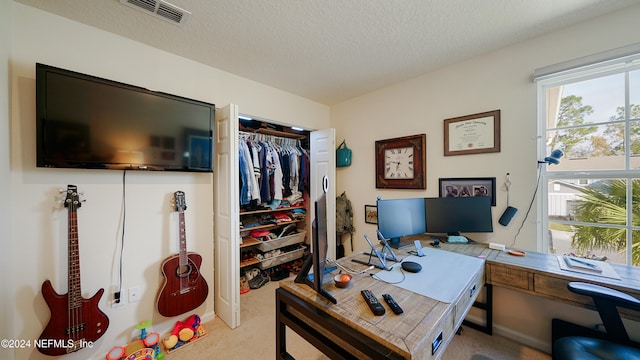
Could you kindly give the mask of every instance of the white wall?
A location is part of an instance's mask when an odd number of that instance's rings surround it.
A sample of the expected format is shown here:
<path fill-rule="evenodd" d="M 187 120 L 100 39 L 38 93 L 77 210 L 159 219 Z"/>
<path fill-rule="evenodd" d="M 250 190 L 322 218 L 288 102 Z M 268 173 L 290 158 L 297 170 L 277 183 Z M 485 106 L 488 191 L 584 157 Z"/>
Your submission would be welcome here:
<path fill-rule="evenodd" d="M 363 234 L 375 235 L 375 225 L 364 223 L 364 204 L 375 204 L 376 197 L 390 198 L 438 196 L 438 179 L 450 177 L 497 177 L 497 206 L 493 208 L 494 230 L 493 234 L 477 234 L 472 238 L 485 242 L 496 242 L 512 246 L 516 232 L 523 220 L 535 186 L 537 157 L 536 86 L 531 80 L 534 69 L 626 45 L 640 41 L 640 5 L 630 8 L 465 61 L 342 103 L 331 108 L 331 125 L 336 128 L 336 144 L 345 139 L 353 152 L 353 165 L 337 170 L 338 193 L 346 191 L 356 210 L 354 219 L 357 231 L 354 237 L 356 250 L 366 249 Z M 427 133 L 427 191 L 375 189 L 374 140 Z M 541 299 L 534 299 L 512 292 L 496 289 L 495 296 L 497 306 L 495 318 L 498 330 L 519 332 L 522 339 L 546 350 L 550 339 L 550 315 L 576 312 L 572 307 L 557 305 Z M 501 152 L 497 153 L 444 157 L 443 152 L 443 119 L 489 111 L 501 109 Z M 538 250 L 535 205 L 514 246 L 529 250 Z M 506 228 L 496 222 L 506 207 L 506 193 L 503 185 L 506 172 L 511 174 L 510 204 L 520 210 Z M 582 317 L 574 316 L 578 322 L 586 320 Z"/>
<path fill-rule="evenodd" d="M 0 0 L 0 6 L 3 10 L 0 14 L 0 84 L 4 84 L 0 88 L 0 144 L 9 144 L 9 54 L 11 49 L 13 4 L 13 0 Z M 4 235 L 11 234 L 11 206 L 0 206 L 0 228 L 3 232 L 0 242 L 2 249 L 0 253 L 0 264 L 4 264 L 2 268 L 3 274 L 0 278 L 0 289 L 13 289 L 13 266 L 6 266 L 11 263 L 13 245 L 12 238 Z M 9 339 L 14 338 L 13 325 L 13 292 L 4 290 L 0 292 L 0 318 L 4 320 L 0 321 L 0 339 Z M 0 151 L 0 198 L 4 200 L 4 204 L 11 204 L 12 197 L 11 193 L 10 170 L 8 145 L 4 145 L 4 151 Z M 8 351 L 5 357 L 4 350 L 0 349 L 3 358 L 10 360 L 14 358 Z"/>
<path fill-rule="evenodd" d="M 9 307 L 15 308 L 14 317 L 3 315 L 3 325 L 13 330 L 12 338 L 37 339 L 51 315 L 39 288 L 45 279 L 50 279 L 58 293 L 67 293 L 66 248 L 66 210 L 57 206 L 58 189 L 74 183 L 85 193 L 86 202 L 78 211 L 80 252 L 83 296 L 88 298 L 101 288 L 106 289 L 99 306 L 110 319 L 109 329 L 92 350 L 84 350 L 60 358 L 69 359 L 104 358 L 104 354 L 115 345 L 125 345 L 135 332 L 133 327 L 143 320 L 152 320 L 155 329 L 165 333 L 179 318 L 164 318 L 155 311 L 155 298 L 162 280 L 160 265 L 165 258 L 178 251 L 177 214 L 171 210 L 171 199 L 175 190 L 185 190 L 188 209 L 185 213 L 188 249 L 203 255 L 202 271 L 209 285 L 210 293 L 205 304 L 194 311 L 206 320 L 214 318 L 213 267 L 212 174 L 146 172 L 126 172 L 127 214 L 123 264 L 124 288 L 139 286 L 142 291 L 141 301 L 112 309 L 107 302 L 112 298 L 109 289 L 118 283 L 118 272 L 122 201 L 122 172 L 109 170 L 49 169 L 35 168 L 35 63 L 39 62 L 191 98 L 212 102 L 219 106 L 234 103 L 239 105 L 241 112 L 287 124 L 296 124 L 311 129 L 327 128 L 329 121 L 328 107 L 121 37 L 26 6 L 13 3 L 13 15 L 3 12 L 2 19 L 14 20 L 3 22 L 0 41 L 0 52 L 10 65 L 11 79 L 0 83 L 10 84 L 11 103 L 11 121 L 1 121 L 0 136 L 5 139 L 10 127 L 11 143 L 3 141 L 3 156 L 10 152 L 11 168 L 1 165 L 0 176 L 7 178 L 10 170 L 10 205 L 1 207 L 9 220 L 3 220 L 3 250 L 3 269 L 15 269 L 8 280 L 9 290 L 1 293 L 9 297 Z M 32 348 L 11 353 L 0 348 L 0 357 L 5 358 L 15 355 L 15 359 L 48 359 Z M 6 117 L 8 87 L 0 91 L 0 120 Z M 6 70 L 1 70 L 0 81 L 6 77 Z"/>

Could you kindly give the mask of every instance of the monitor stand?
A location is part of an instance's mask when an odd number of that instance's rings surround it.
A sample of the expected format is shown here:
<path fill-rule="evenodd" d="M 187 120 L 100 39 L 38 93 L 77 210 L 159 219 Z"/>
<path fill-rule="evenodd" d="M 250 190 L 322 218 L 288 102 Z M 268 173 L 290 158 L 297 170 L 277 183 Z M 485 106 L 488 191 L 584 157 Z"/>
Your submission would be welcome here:
<path fill-rule="evenodd" d="M 380 252 L 384 258 L 395 262 L 399 262 L 401 261 L 396 255 L 392 248 L 391 249 L 390 243 L 382 234 L 380 231 L 377 231 L 377 236 L 379 240 L 381 247 L 381 252 Z M 369 253 L 370 256 L 375 255 L 373 252 Z"/>
<path fill-rule="evenodd" d="M 396 238 L 389 238 L 388 241 L 389 245 L 394 248 L 397 249 L 399 249 L 400 245 L 400 238 L 398 237 L 394 237 Z"/>
<path fill-rule="evenodd" d="M 406 238 L 401 241 L 401 238 L 397 237 L 399 238 L 391 238 L 387 239 L 387 241 L 390 247 L 395 249 L 399 249 L 404 247 L 407 246 L 413 245 L 415 238 L 413 239 Z"/>
<path fill-rule="evenodd" d="M 373 244 L 369 237 L 365 233 L 364 237 L 370 246 L 372 252 L 364 254 L 369 255 L 369 259 L 367 262 L 356 259 L 352 259 L 353 262 L 360 263 L 366 265 L 373 266 L 377 268 L 389 271 L 392 269 L 387 267 L 386 263 L 387 257 L 386 253 L 384 253 L 384 247 L 382 252 L 378 251 Z M 370 262 L 374 255 L 378 258 L 379 264 Z M 398 261 L 395 259 L 395 255 L 391 249 L 389 249 L 394 258 L 393 261 Z M 392 259 L 389 257 L 390 261 Z"/>
<path fill-rule="evenodd" d="M 303 266 L 296 277 L 294 281 L 296 283 L 302 283 L 307 285 L 323 296 L 328 300 L 334 304 L 337 304 L 337 300 L 328 292 L 320 285 L 319 289 L 315 289 L 314 283 L 308 279 L 308 275 L 311 268 L 313 264 L 313 257 L 309 256 L 305 262 Z M 324 273 L 322 274 L 315 274 L 314 272 L 313 276 L 319 276 L 324 277 Z M 322 284 L 322 279 L 320 279 L 319 283 Z"/>

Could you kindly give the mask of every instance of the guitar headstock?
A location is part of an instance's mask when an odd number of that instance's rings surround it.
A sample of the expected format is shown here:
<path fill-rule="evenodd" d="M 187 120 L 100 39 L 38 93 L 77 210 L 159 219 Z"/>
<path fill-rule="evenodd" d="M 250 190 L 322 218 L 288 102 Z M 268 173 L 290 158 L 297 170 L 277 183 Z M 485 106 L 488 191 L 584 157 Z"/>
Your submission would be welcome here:
<path fill-rule="evenodd" d="M 68 185 L 67 187 L 65 200 L 64 201 L 64 206 L 68 208 L 77 208 L 81 206 L 80 196 L 77 190 L 77 186 L 73 185 Z"/>
<path fill-rule="evenodd" d="M 180 212 L 184 212 L 186 210 L 187 206 L 186 207 L 185 193 L 182 191 L 175 191 L 174 196 L 176 211 Z"/>

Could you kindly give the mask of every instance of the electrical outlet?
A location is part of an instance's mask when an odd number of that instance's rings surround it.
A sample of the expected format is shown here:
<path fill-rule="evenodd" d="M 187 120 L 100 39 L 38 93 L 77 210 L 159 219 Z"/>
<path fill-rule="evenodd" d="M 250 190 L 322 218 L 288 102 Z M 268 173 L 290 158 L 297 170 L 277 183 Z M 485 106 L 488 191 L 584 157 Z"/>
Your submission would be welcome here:
<path fill-rule="evenodd" d="M 141 293 L 140 295 L 140 290 L 139 286 L 133 286 L 135 287 L 130 287 L 128 290 L 129 296 L 128 298 L 130 303 L 140 301 Z"/>
<path fill-rule="evenodd" d="M 119 290 L 118 286 L 113 285 L 111 288 L 110 296 L 109 301 L 111 305 L 112 308 L 116 308 L 124 306 L 126 302 L 125 299 L 125 293 L 124 289 L 120 289 L 120 301 L 116 303 L 116 294 Z"/>

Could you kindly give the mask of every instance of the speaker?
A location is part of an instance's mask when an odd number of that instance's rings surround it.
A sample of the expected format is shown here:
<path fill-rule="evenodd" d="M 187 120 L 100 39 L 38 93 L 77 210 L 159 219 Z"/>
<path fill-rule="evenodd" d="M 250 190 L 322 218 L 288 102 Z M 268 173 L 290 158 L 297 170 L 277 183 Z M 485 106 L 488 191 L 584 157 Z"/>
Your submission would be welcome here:
<path fill-rule="evenodd" d="M 498 222 L 503 226 L 507 226 L 513 217 L 516 213 L 518 209 L 514 207 L 510 206 L 508 206 L 503 213 Z"/>

